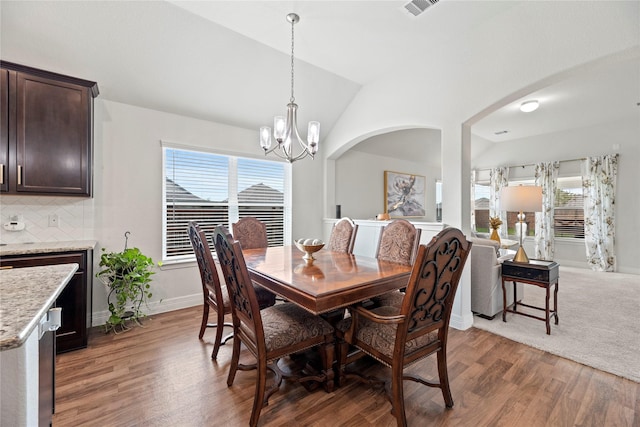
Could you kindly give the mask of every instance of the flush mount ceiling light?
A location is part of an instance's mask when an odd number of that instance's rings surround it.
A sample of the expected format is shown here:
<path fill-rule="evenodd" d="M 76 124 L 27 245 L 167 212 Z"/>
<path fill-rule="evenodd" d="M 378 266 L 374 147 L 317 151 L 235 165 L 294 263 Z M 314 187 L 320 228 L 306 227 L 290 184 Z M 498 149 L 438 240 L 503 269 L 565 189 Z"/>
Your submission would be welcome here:
<path fill-rule="evenodd" d="M 297 112 L 298 106 L 295 102 L 294 91 L 294 24 L 300 20 L 299 16 L 294 13 L 289 13 L 286 18 L 291 25 L 291 94 L 286 116 L 275 116 L 274 121 L 273 137 L 278 143 L 271 149 L 271 128 L 267 126 L 260 127 L 260 144 L 266 155 L 272 153 L 292 163 L 307 156 L 314 157 L 318 150 L 319 132 L 320 123 L 316 121 L 310 121 L 308 125 L 307 143 L 303 142 L 297 128 Z M 299 152 L 295 152 L 295 146 L 298 146 Z"/>
<path fill-rule="evenodd" d="M 536 100 L 532 100 L 524 102 L 520 105 L 520 110 L 523 112 L 531 112 L 536 110 L 539 106 L 539 102 Z"/>

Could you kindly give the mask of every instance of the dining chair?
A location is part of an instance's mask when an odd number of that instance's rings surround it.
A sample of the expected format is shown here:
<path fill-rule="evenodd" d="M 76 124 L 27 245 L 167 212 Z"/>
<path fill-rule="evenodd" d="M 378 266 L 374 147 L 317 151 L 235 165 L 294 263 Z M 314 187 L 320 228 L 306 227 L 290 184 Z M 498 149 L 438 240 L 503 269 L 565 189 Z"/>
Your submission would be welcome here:
<path fill-rule="evenodd" d="M 268 239 L 266 225 L 261 221 L 254 217 L 244 217 L 232 224 L 233 238 L 240 242 L 242 249 L 255 249 L 268 247 Z M 262 287 L 258 283 L 253 283 L 262 306 L 269 306 L 275 304 L 276 300 L 276 295 Z"/>
<path fill-rule="evenodd" d="M 389 398 L 392 405 L 392 413 L 396 418 L 398 426 L 407 426 L 407 421 L 404 407 L 403 380 L 411 380 L 430 387 L 440 388 L 447 408 L 451 408 L 454 404 L 450 388 L 446 358 L 448 331 L 452 307 L 458 284 L 472 244 L 457 228 L 446 228 L 436 235 L 428 245 L 420 245 L 403 300 L 400 307 L 379 307 L 369 310 L 359 305 L 350 308 L 351 316 L 340 321 L 336 326 L 336 333 L 339 339 L 338 352 L 338 382 L 343 377 L 355 376 L 364 382 L 375 383 L 381 380 L 367 380 L 356 374 L 348 373 L 345 369 L 348 346 L 353 345 L 391 369 L 391 385 Z M 406 367 L 434 353 L 437 357 L 438 382 L 427 380 L 419 376 L 404 372 Z"/>
<path fill-rule="evenodd" d="M 224 326 L 233 327 L 231 323 L 224 323 L 224 316 L 231 313 L 231 306 L 226 288 L 220 281 L 215 263 L 205 234 L 196 222 L 191 221 L 189 224 L 188 233 L 197 261 L 200 273 L 204 300 L 202 320 L 198 339 L 202 339 L 205 331 L 207 327 L 216 327 L 216 336 L 214 340 L 214 345 L 211 357 L 216 360 L 219 347 L 232 337 L 232 333 L 223 339 L 222 336 Z M 209 313 L 211 307 L 216 313 L 216 323 L 209 323 Z"/>
<path fill-rule="evenodd" d="M 218 226 L 214 233 L 214 242 L 232 304 L 232 313 L 234 336 L 232 357 L 227 382 L 228 387 L 233 384 L 237 370 L 257 369 L 256 385 L 253 406 L 249 426 L 257 425 L 262 408 L 268 404 L 269 397 L 280 388 L 283 377 L 294 378 L 301 382 L 324 380 L 326 391 L 333 391 L 334 329 L 330 324 L 319 316 L 314 315 L 293 303 L 279 304 L 260 310 L 245 262 L 240 243 L 233 238 L 224 227 Z M 278 360 L 285 356 L 311 348 L 319 345 L 321 349 L 322 369 L 321 375 L 312 375 L 305 377 L 286 375 L 277 367 Z M 241 342 L 246 347 L 256 360 L 256 364 L 249 366 L 239 364 Z M 269 368 L 275 375 L 273 385 L 266 391 L 266 372 Z"/>
<path fill-rule="evenodd" d="M 266 248 L 268 245 L 268 240 L 266 226 L 262 221 L 254 217 L 244 217 L 232 225 L 232 231 L 234 239 L 240 242 L 242 249 Z"/>
<path fill-rule="evenodd" d="M 351 219 L 347 217 L 344 217 L 340 219 L 333 225 L 328 244 L 326 248 L 329 250 L 337 252 L 353 253 L 353 250 L 358 229 L 358 225 Z"/>
<path fill-rule="evenodd" d="M 412 265 L 416 257 L 418 248 L 420 243 L 421 230 L 408 221 L 403 219 L 395 219 L 381 229 L 380 236 L 376 252 L 376 259 L 407 265 Z M 386 305 L 396 306 L 400 304 L 404 295 L 401 291 L 392 291 L 379 296 L 372 299 L 375 305 L 381 306 Z"/>

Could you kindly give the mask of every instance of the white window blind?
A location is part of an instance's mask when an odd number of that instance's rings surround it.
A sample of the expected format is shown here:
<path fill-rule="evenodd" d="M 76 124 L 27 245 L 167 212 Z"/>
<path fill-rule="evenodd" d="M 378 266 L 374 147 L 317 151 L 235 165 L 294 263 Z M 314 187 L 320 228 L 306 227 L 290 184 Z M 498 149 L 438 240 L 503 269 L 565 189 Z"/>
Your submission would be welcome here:
<path fill-rule="evenodd" d="M 557 179 L 557 187 L 555 196 L 554 219 L 554 231 L 555 237 L 572 238 L 584 238 L 584 212 L 583 197 L 582 176 L 576 176 L 574 177 L 562 177 Z"/>
<path fill-rule="evenodd" d="M 163 205 L 163 259 L 168 261 L 194 258 L 187 231 L 189 221 L 196 221 L 209 237 L 217 225 L 224 225 L 232 232 L 231 224 L 246 216 L 253 216 L 265 222 L 270 246 L 281 245 L 290 238 L 290 190 L 291 168 L 289 164 L 285 163 L 244 158 L 193 150 L 163 146 Z"/>

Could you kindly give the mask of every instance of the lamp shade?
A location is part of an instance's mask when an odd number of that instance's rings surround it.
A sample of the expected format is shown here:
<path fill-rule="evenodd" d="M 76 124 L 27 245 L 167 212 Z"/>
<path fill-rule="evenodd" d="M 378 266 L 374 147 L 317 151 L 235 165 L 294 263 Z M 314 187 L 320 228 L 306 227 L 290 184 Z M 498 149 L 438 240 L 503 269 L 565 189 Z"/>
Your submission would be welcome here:
<path fill-rule="evenodd" d="M 517 186 L 510 186 L 502 188 L 500 194 L 500 209 L 505 211 L 518 212 L 540 212 L 542 209 L 542 187 L 538 186 L 528 186 L 521 185 Z"/>

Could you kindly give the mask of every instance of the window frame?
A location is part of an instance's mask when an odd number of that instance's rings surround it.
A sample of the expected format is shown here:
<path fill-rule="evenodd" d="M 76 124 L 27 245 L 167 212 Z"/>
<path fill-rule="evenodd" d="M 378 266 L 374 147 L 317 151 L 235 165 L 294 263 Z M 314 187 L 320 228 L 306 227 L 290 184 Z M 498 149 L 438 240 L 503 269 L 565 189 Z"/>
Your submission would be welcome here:
<path fill-rule="evenodd" d="M 251 156 L 244 153 L 232 153 L 227 151 L 211 149 L 197 146 L 191 146 L 161 141 L 162 159 L 162 210 L 162 264 L 171 264 L 194 261 L 196 259 L 191 248 L 188 254 L 169 255 L 170 244 L 167 239 L 169 234 L 168 226 L 170 222 L 168 216 L 168 207 L 175 202 L 167 200 L 167 150 L 179 150 L 223 157 L 227 159 L 228 171 L 228 180 L 225 184 L 227 188 L 226 211 L 227 216 L 226 223 L 222 224 L 232 233 L 232 223 L 236 223 L 241 216 L 240 212 L 248 206 L 262 207 L 277 206 L 282 206 L 282 244 L 286 244 L 291 241 L 292 227 L 292 168 L 290 163 L 256 156 Z M 246 160 L 253 162 L 275 164 L 282 167 L 283 171 L 282 189 L 283 187 L 282 204 L 276 204 L 253 202 L 249 205 L 245 202 L 238 202 L 238 193 L 245 189 L 238 189 L 239 176 L 238 171 L 238 160 Z M 259 172 L 260 168 L 254 168 L 254 172 Z M 226 205 L 221 202 L 216 205 Z"/>

